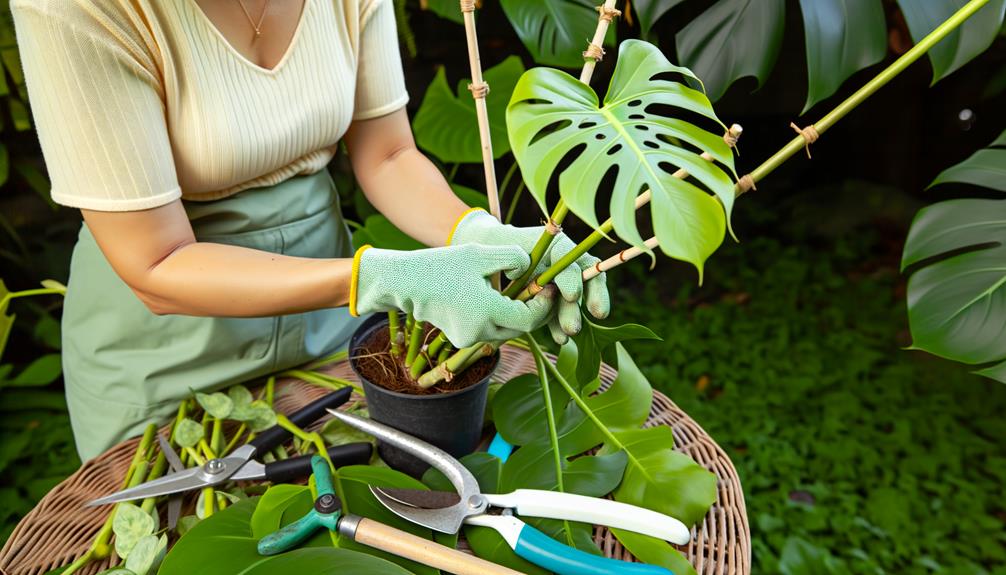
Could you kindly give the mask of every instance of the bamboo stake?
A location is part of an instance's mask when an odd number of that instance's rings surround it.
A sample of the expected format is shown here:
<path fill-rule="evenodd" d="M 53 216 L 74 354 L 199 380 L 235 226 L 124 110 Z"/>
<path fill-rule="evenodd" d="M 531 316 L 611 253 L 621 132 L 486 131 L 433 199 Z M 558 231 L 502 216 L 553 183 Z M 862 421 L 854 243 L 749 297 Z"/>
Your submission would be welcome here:
<path fill-rule="evenodd" d="M 589 43 L 587 50 L 583 52 L 585 62 L 580 75 L 580 81 L 589 86 L 596 63 L 602 59 L 604 54 L 603 45 L 609 26 L 613 19 L 621 14 L 620 10 L 615 9 L 616 0 L 606 0 L 604 4 L 597 7 L 599 14 L 598 24 L 593 37 Z"/>
<path fill-rule="evenodd" d="M 489 202 L 490 214 L 501 220 L 501 214 L 488 116 L 488 112 L 485 99 L 489 91 L 489 87 L 483 78 L 478 45 L 474 12 L 475 8 L 475 0 L 460 0 L 460 7 L 463 14 L 472 82 L 468 86 L 474 99 L 476 108 L 484 167 L 487 194 Z"/>

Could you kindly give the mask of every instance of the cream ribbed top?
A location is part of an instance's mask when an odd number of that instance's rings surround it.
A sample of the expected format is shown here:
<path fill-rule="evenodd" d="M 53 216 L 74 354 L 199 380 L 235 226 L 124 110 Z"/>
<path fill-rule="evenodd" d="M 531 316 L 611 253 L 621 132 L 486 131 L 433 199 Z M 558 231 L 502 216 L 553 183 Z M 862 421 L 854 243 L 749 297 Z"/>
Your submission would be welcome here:
<path fill-rule="evenodd" d="M 407 99 L 391 0 L 306 0 L 290 46 L 274 69 L 263 68 L 245 58 L 228 42 L 194 0 L 11 0 L 11 5 L 29 98 L 55 202 L 72 207 L 108 211 L 140 210 L 160 206 L 182 197 L 188 200 L 209 200 L 228 196 L 247 188 L 274 184 L 296 175 L 313 173 L 327 166 L 351 121 L 384 115 L 406 105 Z"/>

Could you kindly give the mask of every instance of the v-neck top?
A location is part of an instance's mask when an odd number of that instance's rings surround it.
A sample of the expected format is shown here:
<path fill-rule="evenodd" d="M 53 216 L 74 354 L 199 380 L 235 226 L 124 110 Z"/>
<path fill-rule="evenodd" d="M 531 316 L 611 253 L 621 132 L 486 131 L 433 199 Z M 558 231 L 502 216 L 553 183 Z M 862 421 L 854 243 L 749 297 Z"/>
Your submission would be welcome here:
<path fill-rule="evenodd" d="M 154 208 L 178 200 L 213 200 L 323 169 L 336 153 L 338 142 L 353 120 L 374 118 L 400 109 L 407 101 L 392 0 L 306 0 L 289 47 L 274 68 L 267 69 L 249 60 L 234 47 L 193 0 L 14 0 L 10 1 L 28 95 L 55 202 L 66 206 L 103 211 L 128 211 Z"/>

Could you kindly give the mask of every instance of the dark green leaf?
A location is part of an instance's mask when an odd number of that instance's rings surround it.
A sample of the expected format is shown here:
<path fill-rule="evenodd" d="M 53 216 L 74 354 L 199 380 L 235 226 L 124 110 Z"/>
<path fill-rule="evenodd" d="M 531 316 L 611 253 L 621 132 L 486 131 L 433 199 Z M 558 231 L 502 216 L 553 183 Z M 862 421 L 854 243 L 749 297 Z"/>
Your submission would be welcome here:
<path fill-rule="evenodd" d="M 991 44 L 1001 28 L 1006 8 L 1006 0 L 992 0 L 966 21 L 956 30 L 952 31 L 942 40 L 929 50 L 929 56 L 934 70 L 933 83 L 947 76 L 986 50 Z M 897 0 L 915 42 L 919 42 L 966 4 L 968 0 Z"/>
<path fill-rule="evenodd" d="M 421 148 L 431 153 L 444 163 L 482 163 L 481 146 L 475 104 L 467 86 L 470 80 L 462 80 L 454 93 L 448 85 L 444 68 L 440 68 L 430 85 L 412 123 L 417 143 Z M 499 64 L 485 71 L 484 80 L 492 87 L 486 98 L 494 158 L 500 158 L 510 150 L 507 134 L 505 111 L 513 89 L 524 70 L 520 58 L 511 56 Z"/>
<path fill-rule="evenodd" d="M 785 543 L 779 563 L 779 574 L 784 575 L 836 575 L 847 572 L 845 567 L 838 564 L 828 550 L 814 545 L 798 537 L 790 537 Z"/>
<path fill-rule="evenodd" d="M 518 376 L 502 386 L 493 398 L 491 405 L 494 422 L 499 433 L 512 445 L 525 445 L 546 436 L 548 432 L 545 411 L 545 406 L 538 377 L 533 373 Z M 552 397 L 560 397 L 561 390 L 554 384 L 549 384 L 553 391 Z"/>
<path fill-rule="evenodd" d="M 980 150 L 964 161 L 940 173 L 930 186 L 946 183 L 965 183 L 989 188 L 1001 191 L 1006 191 L 1006 149 L 989 148 Z"/>
<path fill-rule="evenodd" d="M 573 338 L 578 352 L 575 384 L 581 387 L 586 385 L 598 377 L 601 362 L 607 350 L 613 343 L 639 339 L 660 340 L 660 337 L 653 333 L 649 328 L 636 324 L 626 324 L 614 327 L 608 327 L 596 324 L 584 316 L 581 331 Z"/>
<path fill-rule="evenodd" d="M 626 452 L 618 452 L 609 455 L 587 456 L 579 457 L 568 464 L 563 471 L 564 485 L 566 492 L 595 497 L 604 497 L 618 486 L 622 479 L 627 460 Z"/>
<path fill-rule="evenodd" d="M 62 373 L 61 358 L 61 354 L 46 354 L 32 362 L 10 381 L 0 382 L 0 387 L 35 387 L 46 386 L 59 378 Z"/>
<path fill-rule="evenodd" d="M 168 554 L 159 571 L 159 575 L 189 575 L 193 573 L 243 573 L 247 575 L 273 575 L 279 573 L 303 573 L 341 575 L 348 573 L 365 573 L 377 575 L 408 575 L 409 572 L 389 562 L 350 550 L 333 548 L 303 548 L 272 557 L 262 557 L 257 550 L 258 539 L 251 534 L 250 521 L 259 499 L 250 499 L 236 504 L 198 523 L 179 540 Z"/>
<path fill-rule="evenodd" d="M 621 529 L 612 528 L 611 531 L 623 546 L 639 560 L 646 564 L 662 566 L 670 570 L 676 575 L 696 575 L 695 569 L 679 551 L 665 541 L 652 537 Z"/>
<path fill-rule="evenodd" d="M 803 18 L 807 53 L 808 81 L 809 86 L 807 100 L 802 113 L 806 112 L 818 102 L 832 95 L 849 76 L 882 60 L 887 52 L 887 30 L 882 3 L 876 0 L 800 0 Z"/>
<path fill-rule="evenodd" d="M 644 37 L 648 36 L 651 28 L 662 16 L 679 4 L 685 0 L 632 0 L 632 11 L 639 23 L 641 31 L 641 35 Z"/>
<path fill-rule="evenodd" d="M 580 67 L 583 63 L 583 53 L 596 28 L 598 18 L 595 9 L 597 2 L 590 0 L 540 0 L 533 2 L 525 0 L 501 0 L 500 3 L 506 15 L 517 34 L 536 62 L 540 64 L 572 68 Z"/>
<path fill-rule="evenodd" d="M 426 9 L 434 13 L 443 18 L 459 24 L 463 24 L 463 13 L 461 12 L 458 0 L 426 0 Z"/>
<path fill-rule="evenodd" d="M 310 490 L 307 486 L 282 484 L 270 487 L 266 493 L 259 498 L 258 503 L 250 520 L 250 527 L 252 536 L 259 539 L 278 530 L 282 526 L 283 515 L 287 508 L 291 506 L 295 500 L 306 497 L 309 506 L 312 502 Z"/>
<path fill-rule="evenodd" d="M 755 76 L 760 87 L 773 69 L 782 41 L 785 17 L 785 2 L 781 0 L 719 0 L 716 4 L 698 16 L 676 35 L 677 51 L 683 63 L 691 68 L 704 83 L 711 100 L 717 101 L 735 81 L 746 76 Z"/>
<path fill-rule="evenodd" d="M 400 250 L 411 250 L 420 249 L 426 246 L 401 231 L 386 217 L 382 215 L 374 215 L 367 218 L 363 227 L 355 231 L 353 235 L 353 244 L 358 247 L 368 244 L 378 248 Z"/>

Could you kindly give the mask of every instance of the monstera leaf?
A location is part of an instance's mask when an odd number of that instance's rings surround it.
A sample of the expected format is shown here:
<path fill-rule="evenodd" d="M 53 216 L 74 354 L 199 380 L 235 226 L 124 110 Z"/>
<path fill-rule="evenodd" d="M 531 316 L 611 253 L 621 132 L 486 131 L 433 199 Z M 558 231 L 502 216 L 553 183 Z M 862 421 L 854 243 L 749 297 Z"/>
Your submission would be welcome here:
<path fill-rule="evenodd" d="M 999 363 L 976 372 L 1006 383 L 1006 199 L 958 199 L 935 204 L 920 211 L 912 224 L 903 255 L 902 268 L 923 262 L 924 266 L 911 276 L 908 285 L 908 313 L 914 348 L 968 364 Z M 1005 174 L 1000 167 L 1006 164 L 1006 149 L 990 148 L 980 151 L 960 164 L 948 169 L 937 177 L 936 182 L 984 183 L 998 173 L 997 189 L 1004 189 Z M 996 144 L 1006 143 L 1001 135 Z M 1000 166 L 998 172 L 987 166 Z M 927 260 L 940 258 L 926 265 Z"/>
<path fill-rule="evenodd" d="M 1006 7 L 1006 0 L 992 0 L 930 50 L 928 54 L 934 70 L 933 84 L 950 74 L 986 50 L 993 42 L 1002 26 Z M 941 24 L 966 4 L 968 0 L 897 0 L 913 38 L 917 42 Z"/>
<path fill-rule="evenodd" d="M 667 109 L 680 109 L 707 119 L 710 125 L 721 125 L 704 93 L 667 77 L 681 77 L 699 82 L 689 70 L 672 65 L 656 47 L 644 41 L 626 40 L 620 46 L 618 62 L 602 107 L 592 89 L 566 73 L 550 68 L 535 68 L 522 75 L 506 112 L 511 145 L 532 194 L 547 213 L 545 199 L 547 186 L 562 161 L 574 157 L 558 178 L 560 195 L 571 211 L 596 229 L 599 225 L 594 206 L 601 182 L 609 172 L 616 171 L 610 209 L 616 234 L 627 242 L 643 249 L 643 241 L 636 227 L 634 202 L 638 194 L 648 188 L 652 191 L 653 226 L 662 250 L 671 257 L 695 264 L 701 274 L 704 261 L 721 244 L 734 198 L 734 181 L 720 166 L 702 159 L 695 148 L 709 153 L 719 163 L 733 170 L 732 152 L 720 136 L 683 120 L 663 115 Z M 692 183 L 672 176 L 679 167 L 685 169 L 714 195 Z"/>
<path fill-rule="evenodd" d="M 583 62 L 582 54 L 597 25 L 598 17 L 595 9 L 599 2 L 592 0 L 501 0 L 501 6 L 517 34 L 536 62 L 540 64 L 573 68 L 581 66 Z M 609 39 L 613 37 L 614 25 L 609 30 Z"/>

